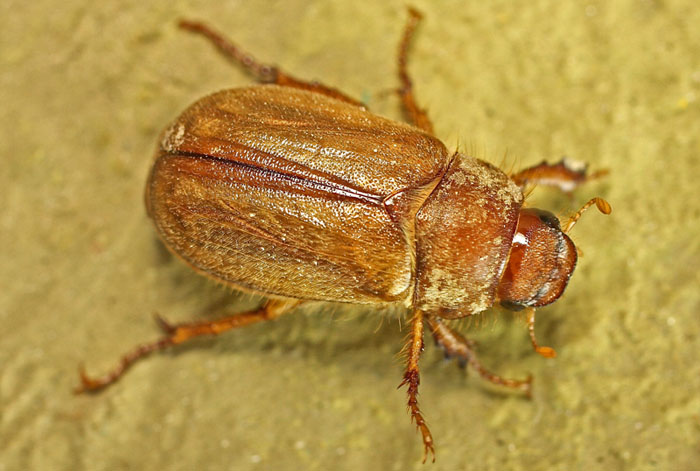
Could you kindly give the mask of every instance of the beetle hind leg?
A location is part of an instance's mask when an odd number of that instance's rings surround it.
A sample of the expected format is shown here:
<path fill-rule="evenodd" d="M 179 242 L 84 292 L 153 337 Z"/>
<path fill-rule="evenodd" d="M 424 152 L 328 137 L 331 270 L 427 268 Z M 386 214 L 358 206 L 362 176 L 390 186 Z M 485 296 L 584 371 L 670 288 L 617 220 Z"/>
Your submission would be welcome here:
<path fill-rule="evenodd" d="M 81 384 L 75 389 L 75 393 L 94 392 L 102 389 L 117 381 L 135 362 L 153 353 L 185 342 L 191 339 L 205 335 L 216 335 L 232 329 L 243 327 L 259 322 L 274 319 L 282 315 L 299 305 L 302 301 L 296 300 L 269 300 L 256 310 L 237 314 L 210 321 L 176 324 L 171 324 L 158 316 L 156 320 L 164 333 L 163 337 L 150 343 L 140 345 L 123 356 L 117 366 L 105 375 L 98 377 L 90 377 L 81 366 L 80 370 Z"/>
<path fill-rule="evenodd" d="M 422 18 L 422 14 L 417 10 L 413 8 L 409 8 L 409 19 L 406 25 L 399 47 L 398 61 L 399 75 L 401 85 L 399 92 L 405 113 L 413 125 L 433 135 L 433 126 L 425 110 L 419 107 L 415 99 L 413 92 L 413 84 L 407 70 L 407 61 L 408 51 L 414 31 Z"/>
<path fill-rule="evenodd" d="M 298 79 L 284 72 L 273 65 L 263 64 L 212 28 L 204 23 L 186 20 L 182 20 L 178 23 L 180 28 L 202 35 L 212 43 L 220 52 L 251 73 L 259 82 L 273 84 L 306 90 L 321 94 L 359 106 L 364 106 L 362 103 L 333 88 L 314 81 L 306 81 Z"/>
<path fill-rule="evenodd" d="M 532 379 L 531 377 L 521 380 L 502 377 L 491 372 L 482 366 L 477 357 L 474 350 L 474 343 L 470 341 L 435 317 L 427 317 L 427 320 L 436 342 L 445 352 L 446 358 L 456 358 L 460 365 L 464 366 L 468 365 L 472 368 L 484 379 L 494 384 L 524 391 L 528 395 L 530 394 Z"/>

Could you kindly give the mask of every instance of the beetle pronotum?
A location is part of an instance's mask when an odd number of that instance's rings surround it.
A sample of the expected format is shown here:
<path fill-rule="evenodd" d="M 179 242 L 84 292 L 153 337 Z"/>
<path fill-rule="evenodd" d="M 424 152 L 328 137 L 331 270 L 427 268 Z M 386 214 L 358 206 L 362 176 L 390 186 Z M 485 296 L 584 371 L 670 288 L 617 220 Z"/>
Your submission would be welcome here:
<path fill-rule="evenodd" d="M 434 451 L 433 439 L 418 405 L 419 366 L 425 323 L 446 354 L 468 364 L 489 382 L 528 391 L 531 380 L 506 379 L 488 371 L 478 362 L 470 342 L 443 321 L 473 315 L 499 303 L 509 309 L 527 309 L 529 333 L 534 349 L 545 357 L 555 356 L 554 349 L 536 344 L 534 308 L 552 303 L 562 294 L 577 263 L 577 250 L 566 233 L 592 203 L 604 214 L 611 212 L 608 203 L 597 197 L 582 207 L 561 230 L 559 220 L 550 212 L 522 207 L 525 184 L 550 184 L 568 192 L 593 176 L 565 161 L 552 165 L 544 163 L 509 176 L 488 163 L 457 152 L 451 154 L 433 134 L 431 120 L 416 103 L 406 65 L 407 49 L 421 14 L 412 9 L 399 49 L 400 98 L 411 125 L 395 122 L 370 113 L 365 106 L 341 92 L 318 83 L 299 80 L 274 67 L 262 64 L 202 23 L 182 21 L 182 28 L 202 34 L 266 85 L 220 91 L 195 102 L 163 132 L 146 188 L 146 207 L 165 246 L 198 272 L 232 287 L 270 296 L 259 309 L 217 320 L 173 325 L 159 319 L 165 335 L 153 343 L 142 345 L 125 355 L 117 368 L 101 378 L 91 378 L 82 371 L 79 392 L 98 390 L 116 381 L 132 363 L 148 354 L 202 335 L 211 335 L 277 317 L 308 300 L 374 304 L 399 304 L 411 311 L 411 332 L 406 346 L 407 362 L 402 384 L 407 386 L 409 411 L 422 435 L 425 458 Z"/>

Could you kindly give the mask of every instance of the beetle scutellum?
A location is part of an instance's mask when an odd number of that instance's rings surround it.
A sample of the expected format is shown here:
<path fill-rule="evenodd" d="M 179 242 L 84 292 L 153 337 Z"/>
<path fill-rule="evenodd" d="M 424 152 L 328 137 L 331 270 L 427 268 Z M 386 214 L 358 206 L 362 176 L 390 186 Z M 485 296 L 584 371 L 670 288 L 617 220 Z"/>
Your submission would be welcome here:
<path fill-rule="evenodd" d="M 402 385 L 407 385 L 409 410 L 423 436 L 424 458 L 434 453 L 432 437 L 418 406 L 419 361 L 425 323 L 446 354 L 472 366 L 487 381 L 529 391 L 530 380 L 505 379 L 481 367 L 468 341 L 442 321 L 477 314 L 498 303 L 510 309 L 527 309 L 532 346 L 543 356 L 555 356 L 551 348 L 538 346 L 534 333 L 534 308 L 552 303 L 562 294 L 577 263 L 577 251 L 567 233 L 585 210 L 594 203 L 605 214 L 611 209 L 601 198 L 593 198 L 572 217 L 562 231 L 558 218 L 546 211 L 523 208 L 523 187 L 528 183 L 556 185 L 567 192 L 588 179 L 584 170 L 563 162 L 552 165 L 544 163 L 509 176 L 488 163 L 447 149 L 434 135 L 430 120 L 415 102 L 406 66 L 408 44 L 421 15 L 412 9 L 399 49 L 400 97 L 412 125 L 399 123 L 371 114 L 361 103 L 332 88 L 292 77 L 273 67 L 262 65 L 202 23 L 182 22 L 181 27 L 202 34 L 266 85 L 220 91 L 194 103 L 164 131 L 146 187 L 146 208 L 166 246 L 198 272 L 233 287 L 270 296 L 260 309 L 212 321 L 174 325 L 161 321 L 165 336 L 128 353 L 117 368 L 102 378 L 90 378 L 82 371 L 79 392 L 98 390 L 116 381 L 132 363 L 150 353 L 201 335 L 213 334 L 278 317 L 307 300 L 373 304 L 401 304 L 411 311 L 411 334 L 406 346 L 407 364 Z"/>

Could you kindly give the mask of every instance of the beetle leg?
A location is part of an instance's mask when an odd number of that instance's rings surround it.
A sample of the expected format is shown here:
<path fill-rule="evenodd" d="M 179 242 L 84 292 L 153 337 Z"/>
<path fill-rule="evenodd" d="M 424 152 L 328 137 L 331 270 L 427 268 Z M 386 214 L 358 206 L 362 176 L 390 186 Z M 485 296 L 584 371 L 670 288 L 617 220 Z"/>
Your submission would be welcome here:
<path fill-rule="evenodd" d="M 413 125 L 433 135 L 433 126 L 427 114 L 424 109 L 420 108 L 416 102 L 413 92 L 413 84 L 407 70 L 407 55 L 413 34 L 418 24 L 422 18 L 422 14 L 417 10 L 413 8 L 409 8 L 409 19 L 406 25 L 399 47 L 398 63 L 399 69 L 399 77 L 401 84 L 399 91 L 404 109 L 404 111 Z"/>
<path fill-rule="evenodd" d="M 81 385 L 75 389 L 75 393 L 91 392 L 100 390 L 117 381 L 132 364 L 154 352 L 159 351 L 203 335 L 217 335 L 228 330 L 245 326 L 263 321 L 275 319 L 300 304 L 301 300 L 268 300 L 259 309 L 230 316 L 215 320 L 191 323 L 171 324 L 159 317 L 155 318 L 166 335 L 155 341 L 140 345 L 122 357 L 118 366 L 103 376 L 95 378 L 88 376 L 82 367 L 80 368 Z"/>
<path fill-rule="evenodd" d="M 263 64 L 259 62 L 251 55 L 204 23 L 186 20 L 182 20 L 178 23 L 180 28 L 202 35 L 217 47 L 219 51 L 250 72 L 260 83 L 269 83 L 307 90 L 325 95 L 359 106 L 364 106 L 362 103 L 337 90 L 314 81 L 306 81 L 298 79 L 285 73 L 273 65 Z"/>
<path fill-rule="evenodd" d="M 567 158 L 563 158 L 562 160 L 554 164 L 550 164 L 544 161 L 534 166 L 522 170 L 511 176 L 514 182 L 522 188 L 530 184 L 550 186 L 557 188 L 566 194 L 570 195 L 576 188 L 584 183 L 601 177 L 607 175 L 608 170 L 600 170 L 587 175 L 587 164 Z"/>
<path fill-rule="evenodd" d="M 529 395 L 532 379 L 530 376 L 524 380 L 520 380 L 505 378 L 490 372 L 481 365 L 475 354 L 473 342 L 468 340 L 460 334 L 449 327 L 436 317 L 428 316 L 427 321 L 437 344 L 443 348 L 448 358 L 456 357 L 461 365 L 468 365 L 478 372 L 481 377 L 490 382 L 497 385 L 523 390 Z"/>
<path fill-rule="evenodd" d="M 405 348 L 407 356 L 407 364 L 403 379 L 398 388 L 407 385 L 408 401 L 408 408 L 410 412 L 412 421 L 415 421 L 417 428 L 421 431 L 424 447 L 423 464 L 425 462 L 429 453 L 433 456 L 432 462 L 435 462 L 435 455 L 432 436 L 428 427 L 419 408 L 417 398 L 420 379 L 419 368 L 418 364 L 421 353 L 424 349 L 423 338 L 423 312 L 415 309 L 411 324 L 411 333 Z"/>

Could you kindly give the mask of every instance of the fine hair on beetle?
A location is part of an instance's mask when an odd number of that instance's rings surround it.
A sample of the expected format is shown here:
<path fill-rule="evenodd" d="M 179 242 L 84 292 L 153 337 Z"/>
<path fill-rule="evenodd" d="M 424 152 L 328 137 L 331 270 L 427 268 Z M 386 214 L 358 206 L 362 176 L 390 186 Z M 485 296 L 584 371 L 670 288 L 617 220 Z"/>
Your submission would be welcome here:
<path fill-rule="evenodd" d="M 495 307 L 523 314 L 533 350 L 547 359 L 557 356 L 554 349 L 537 342 L 535 311 L 556 301 L 564 292 L 578 263 L 579 251 L 568 234 L 585 211 L 593 206 L 606 215 L 612 208 L 603 198 L 593 197 L 568 219 L 560 220 L 553 213 L 524 204 L 533 186 L 548 186 L 570 196 L 580 185 L 604 175 L 606 171 L 588 172 L 585 164 L 567 158 L 507 172 L 484 160 L 448 148 L 434 133 L 432 121 L 417 101 L 407 65 L 409 44 L 423 15 L 411 7 L 398 50 L 399 96 L 407 123 L 373 114 L 365 104 L 335 88 L 295 77 L 272 65 L 264 64 L 206 24 L 183 19 L 179 27 L 203 37 L 257 79 L 257 85 L 221 90 L 197 100 L 166 126 L 157 143 L 145 190 L 146 210 L 163 244 L 194 271 L 227 287 L 265 297 L 258 307 L 217 318 L 176 324 L 156 318 L 163 335 L 124 354 L 116 367 L 99 378 L 90 376 L 81 367 L 78 393 L 98 391 L 116 382 L 138 360 L 189 341 L 271 320 L 319 302 L 363 305 L 376 311 L 406 313 L 408 330 L 401 353 L 406 366 L 399 388 L 406 386 L 408 412 L 423 442 L 423 462 L 436 455 L 434 440 L 418 401 L 421 356 L 426 331 L 447 357 L 472 370 L 489 383 L 529 395 L 533 377 L 508 378 L 491 372 L 477 359 L 475 342 L 464 337 L 453 321 L 466 318 L 477 322 Z"/>

